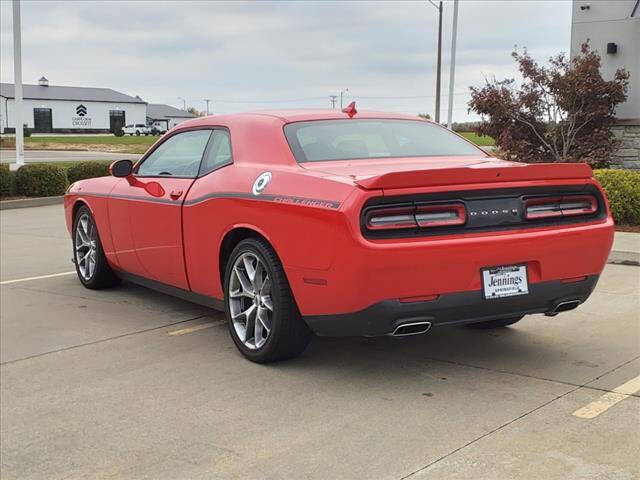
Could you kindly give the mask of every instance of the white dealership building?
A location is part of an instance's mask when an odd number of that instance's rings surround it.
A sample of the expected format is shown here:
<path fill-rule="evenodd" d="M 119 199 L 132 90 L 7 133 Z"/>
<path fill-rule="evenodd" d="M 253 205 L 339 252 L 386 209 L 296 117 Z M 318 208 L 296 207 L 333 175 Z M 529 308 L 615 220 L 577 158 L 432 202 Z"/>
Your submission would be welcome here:
<path fill-rule="evenodd" d="M 601 74 L 605 80 L 612 80 L 617 69 L 624 68 L 630 73 L 630 80 L 627 100 L 616 108 L 617 124 L 613 130 L 620 143 L 619 147 L 612 159 L 615 165 L 623 168 L 640 169 L 640 0 L 614 0 L 604 1 L 574 0 L 572 14 L 571 45 L 571 58 L 575 57 L 580 51 L 581 45 L 588 40 L 590 46 L 601 55 Z"/>
<path fill-rule="evenodd" d="M 169 128 L 194 116 L 186 112 L 164 105 L 149 105 L 138 96 L 132 96 L 107 88 L 78 87 L 49 85 L 48 79 L 42 77 L 37 84 L 23 84 L 23 98 L 22 115 L 23 123 L 33 133 L 113 133 L 117 126 L 123 127 L 129 124 L 146 124 L 155 119 L 165 121 Z M 15 133 L 15 89 L 13 83 L 0 83 L 0 133 Z"/>

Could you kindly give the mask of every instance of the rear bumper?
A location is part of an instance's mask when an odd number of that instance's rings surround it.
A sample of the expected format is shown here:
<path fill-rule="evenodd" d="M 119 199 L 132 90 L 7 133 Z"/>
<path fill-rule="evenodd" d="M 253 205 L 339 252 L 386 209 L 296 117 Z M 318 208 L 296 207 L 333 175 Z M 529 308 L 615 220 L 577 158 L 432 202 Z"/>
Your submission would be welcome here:
<path fill-rule="evenodd" d="M 378 336 L 391 334 L 401 324 L 426 321 L 435 326 L 481 322 L 487 320 L 515 317 L 536 313 L 550 313 L 562 302 L 577 300 L 581 303 L 587 300 L 597 283 L 599 275 L 592 275 L 581 281 L 568 283 L 559 280 L 535 283 L 529 286 L 530 294 L 485 301 L 480 290 L 451 293 L 440 295 L 436 300 L 404 303 L 397 300 L 388 300 L 382 301 L 362 310 L 345 314 L 304 316 L 305 321 L 316 334 L 322 336 Z"/>
<path fill-rule="evenodd" d="M 390 240 L 371 242 L 339 228 L 336 233 L 332 265 L 325 270 L 284 267 L 302 317 L 323 317 L 364 311 L 372 306 L 394 302 L 410 302 L 437 296 L 442 299 L 452 294 L 472 294 L 482 289 L 481 272 L 483 268 L 504 265 L 526 265 L 530 285 L 580 277 L 600 275 L 606 264 L 613 240 L 613 221 L 609 219 L 593 224 L 531 230 L 502 232 L 422 239 Z"/>

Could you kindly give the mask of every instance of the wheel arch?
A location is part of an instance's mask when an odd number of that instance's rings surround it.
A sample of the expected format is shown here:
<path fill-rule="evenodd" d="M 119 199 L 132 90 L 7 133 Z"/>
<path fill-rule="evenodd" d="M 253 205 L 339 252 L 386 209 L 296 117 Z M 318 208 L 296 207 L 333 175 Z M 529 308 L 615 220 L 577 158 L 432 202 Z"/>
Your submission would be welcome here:
<path fill-rule="evenodd" d="M 71 214 L 72 226 L 75 222 L 75 220 L 78 210 L 84 206 L 88 208 L 92 214 L 93 216 L 93 212 L 90 206 L 87 202 L 82 199 L 77 199 L 74 203 L 72 207 L 72 216 Z"/>
<path fill-rule="evenodd" d="M 278 254 L 277 250 L 266 234 L 259 229 L 252 225 L 235 225 L 226 232 L 221 241 L 219 247 L 219 274 L 222 291 L 224 291 L 224 279 L 227 263 L 232 252 L 236 245 L 247 238 L 258 238 L 263 240 L 269 244 L 274 250 Z"/>

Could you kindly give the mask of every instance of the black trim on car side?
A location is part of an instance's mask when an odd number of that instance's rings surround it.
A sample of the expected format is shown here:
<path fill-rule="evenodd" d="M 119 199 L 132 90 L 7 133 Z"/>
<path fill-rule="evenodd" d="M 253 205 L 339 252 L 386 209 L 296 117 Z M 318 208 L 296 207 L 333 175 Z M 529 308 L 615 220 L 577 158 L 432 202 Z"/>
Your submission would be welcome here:
<path fill-rule="evenodd" d="M 164 198 L 143 198 L 131 195 L 111 194 L 101 194 L 81 191 L 69 193 L 81 196 L 90 196 L 102 198 L 114 198 L 145 202 L 160 203 L 178 206 L 182 205 L 187 206 L 192 206 L 212 199 L 235 198 L 240 199 L 271 202 L 331 209 L 339 209 L 341 203 L 336 201 L 282 195 L 268 194 L 254 195 L 250 193 L 226 192 L 219 192 L 208 194 L 182 202 L 169 200 Z"/>
<path fill-rule="evenodd" d="M 341 203 L 335 201 L 283 195 L 271 194 L 265 194 L 255 195 L 248 193 L 224 192 L 218 192 L 205 195 L 197 198 L 186 200 L 184 203 L 185 206 L 191 206 L 211 199 L 228 198 L 237 198 L 262 201 L 308 206 L 324 208 L 338 209 Z"/>
<path fill-rule="evenodd" d="M 187 301 L 201 305 L 221 311 L 225 310 L 224 300 L 200 294 L 169 285 L 144 277 L 120 270 L 114 269 L 115 273 L 121 278 L 136 284 L 159 292 L 177 297 Z"/>

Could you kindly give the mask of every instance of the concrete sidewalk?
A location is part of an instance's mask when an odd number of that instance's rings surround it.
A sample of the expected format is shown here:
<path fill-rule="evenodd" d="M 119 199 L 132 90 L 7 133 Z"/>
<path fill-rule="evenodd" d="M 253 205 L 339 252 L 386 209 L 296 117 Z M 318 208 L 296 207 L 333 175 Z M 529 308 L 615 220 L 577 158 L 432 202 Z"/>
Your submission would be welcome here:
<path fill-rule="evenodd" d="M 624 232 L 616 232 L 615 234 L 613 247 L 607 263 L 631 265 L 640 265 L 640 233 Z"/>

